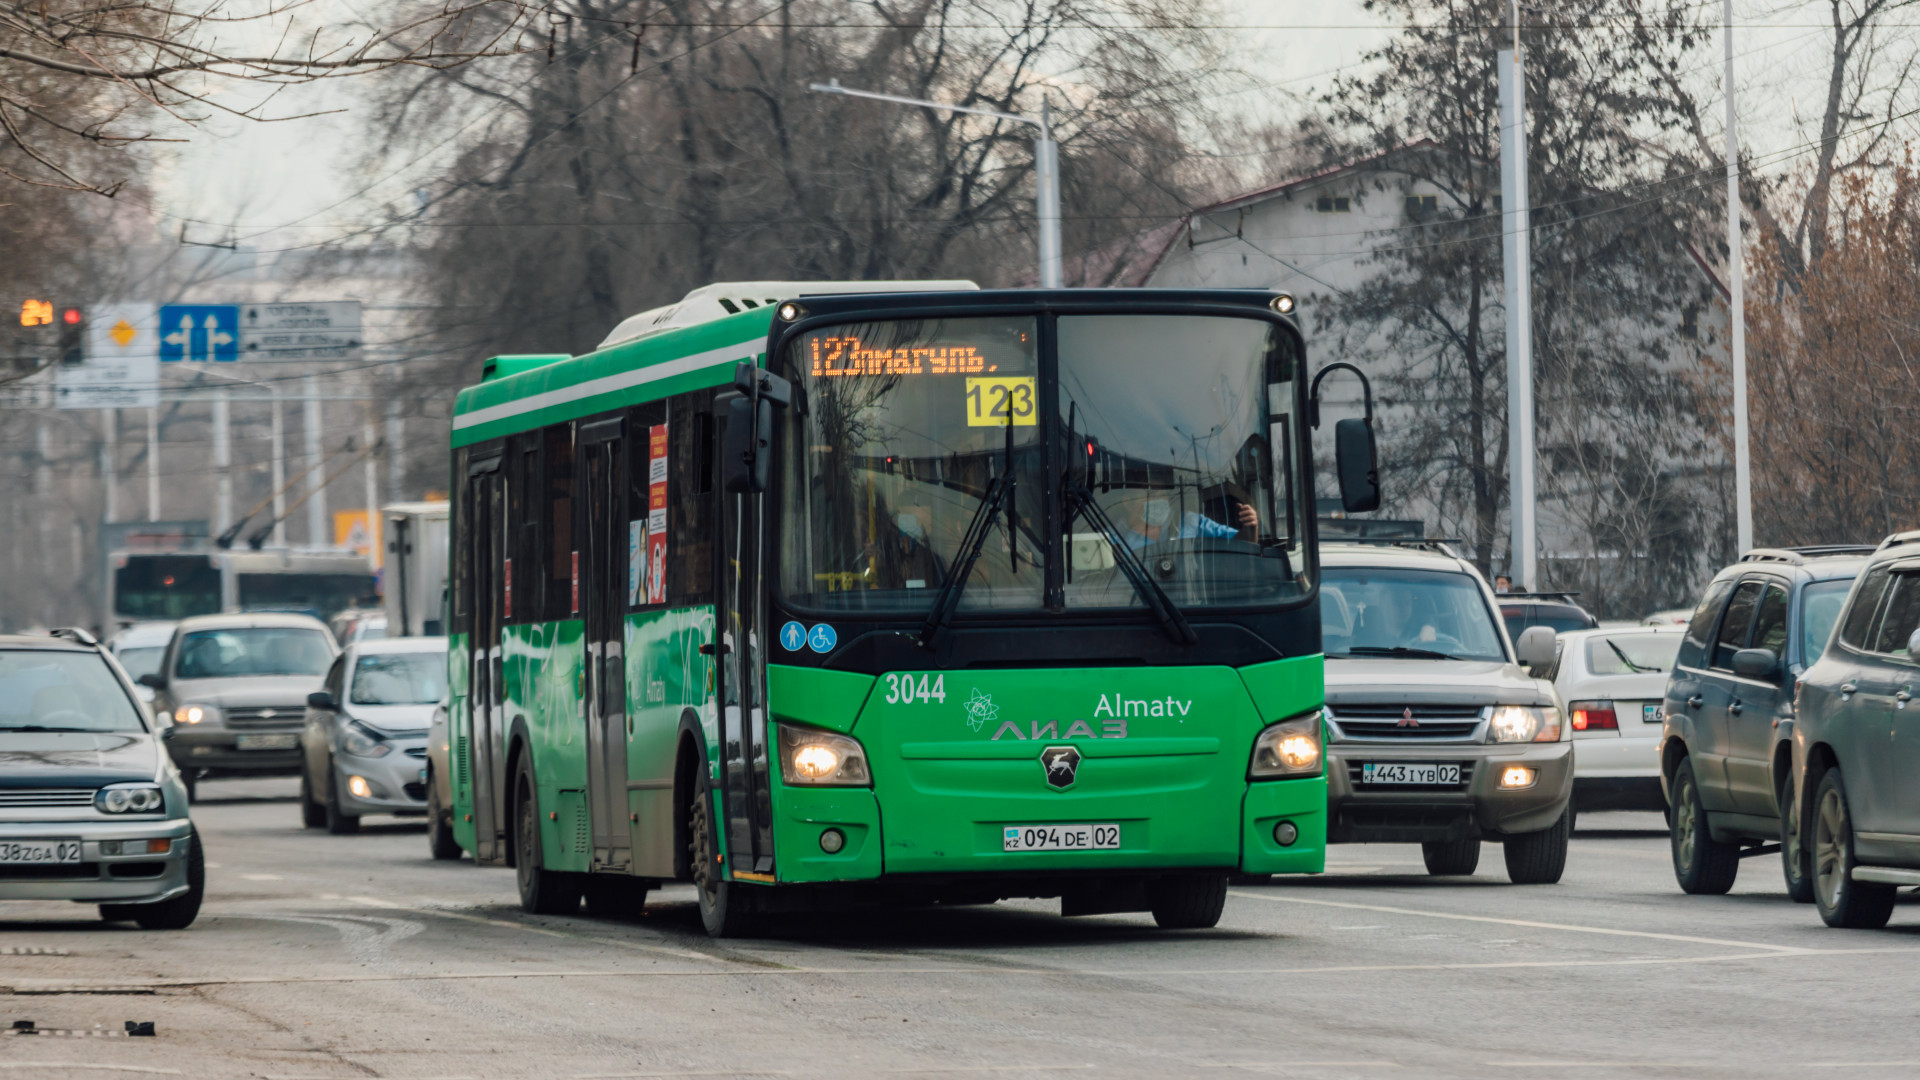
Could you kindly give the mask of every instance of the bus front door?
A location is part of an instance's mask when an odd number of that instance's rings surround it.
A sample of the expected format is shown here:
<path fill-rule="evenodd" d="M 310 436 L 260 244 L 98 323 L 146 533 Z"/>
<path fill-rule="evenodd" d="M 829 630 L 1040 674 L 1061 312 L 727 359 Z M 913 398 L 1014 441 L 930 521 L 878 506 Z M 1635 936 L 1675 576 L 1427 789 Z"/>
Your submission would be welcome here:
<path fill-rule="evenodd" d="M 728 851 L 733 876 L 772 880 L 774 873 L 768 733 L 765 709 L 765 681 L 762 645 L 760 518 L 762 495 L 722 494 L 718 545 L 721 592 L 717 623 L 722 653 L 716 666 L 721 680 L 721 739 L 723 795 Z M 717 444 L 724 447 L 725 412 L 716 418 L 722 432 Z M 718 404 L 724 410 L 724 396 Z"/>
<path fill-rule="evenodd" d="M 629 738 L 623 639 L 623 615 L 630 597 L 623 417 L 580 427 L 579 490 L 584 492 L 582 519 L 582 614 L 584 619 L 586 744 L 588 760 L 588 791 L 595 866 L 627 870 L 631 865 L 631 833 L 629 829 L 627 747 Z"/>
<path fill-rule="evenodd" d="M 473 583 L 473 618 L 468 651 L 469 663 L 468 696 L 469 766 L 472 772 L 476 858 L 485 861 L 503 860 L 501 795 L 506 783 L 500 771 L 504 763 L 502 661 L 503 598 L 505 593 L 507 516 L 505 502 L 505 480 L 497 458 L 473 465 L 465 496 L 471 517 L 470 579 Z"/>

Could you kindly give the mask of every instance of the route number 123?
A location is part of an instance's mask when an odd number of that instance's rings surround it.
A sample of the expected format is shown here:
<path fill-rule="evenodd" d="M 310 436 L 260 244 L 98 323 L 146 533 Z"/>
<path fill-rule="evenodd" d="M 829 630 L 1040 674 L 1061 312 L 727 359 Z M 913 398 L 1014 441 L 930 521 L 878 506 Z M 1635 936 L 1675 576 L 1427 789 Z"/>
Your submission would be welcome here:
<path fill-rule="evenodd" d="M 1030 377 L 967 377 L 965 395 L 968 426 L 1005 427 L 1010 413 L 1013 426 L 1033 426 L 1037 424 L 1036 378 Z"/>

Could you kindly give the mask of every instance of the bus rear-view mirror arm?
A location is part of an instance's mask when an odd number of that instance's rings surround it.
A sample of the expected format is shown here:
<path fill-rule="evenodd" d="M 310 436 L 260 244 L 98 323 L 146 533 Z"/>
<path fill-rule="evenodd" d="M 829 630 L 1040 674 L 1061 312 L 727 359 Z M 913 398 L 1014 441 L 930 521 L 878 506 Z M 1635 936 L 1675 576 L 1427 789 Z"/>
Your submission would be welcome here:
<path fill-rule="evenodd" d="M 760 369 L 752 363 L 743 362 L 736 367 L 733 394 L 725 395 L 720 403 L 726 420 L 721 456 L 723 490 L 737 494 L 754 494 L 765 491 L 768 481 L 774 408 L 786 409 L 791 401 L 791 386 L 786 380 Z"/>
<path fill-rule="evenodd" d="M 1378 473 L 1376 444 L 1371 424 L 1373 419 L 1370 382 L 1359 368 L 1348 362 L 1337 362 L 1324 367 L 1313 377 L 1308 397 L 1309 423 L 1314 430 L 1320 427 L 1320 383 L 1329 373 L 1344 369 L 1360 380 L 1363 392 L 1364 417 L 1339 420 L 1335 428 L 1335 449 L 1336 471 L 1344 510 L 1349 513 L 1371 512 L 1378 509 L 1381 500 Z"/>

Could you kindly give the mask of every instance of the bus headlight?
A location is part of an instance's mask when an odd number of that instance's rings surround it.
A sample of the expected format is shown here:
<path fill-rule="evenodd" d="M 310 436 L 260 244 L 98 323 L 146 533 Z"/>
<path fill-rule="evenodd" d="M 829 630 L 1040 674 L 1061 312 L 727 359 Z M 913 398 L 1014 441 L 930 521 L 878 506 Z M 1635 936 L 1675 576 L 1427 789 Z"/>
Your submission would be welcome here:
<path fill-rule="evenodd" d="M 821 730 L 780 723 L 778 727 L 782 778 L 787 784 L 813 786 L 867 786 L 872 780 L 861 743 L 851 737 Z"/>
<path fill-rule="evenodd" d="M 1552 742 L 1560 740 L 1562 725 L 1558 708 L 1553 706 L 1533 706 L 1501 705 L 1493 710 L 1486 739 L 1490 743 Z"/>
<path fill-rule="evenodd" d="M 1251 779 L 1317 775 L 1321 769 L 1322 751 L 1321 712 L 1317 709 L 1311 713 L 1268 726 L 1259 735 L 1254 745 L 1249 774 Z"/>

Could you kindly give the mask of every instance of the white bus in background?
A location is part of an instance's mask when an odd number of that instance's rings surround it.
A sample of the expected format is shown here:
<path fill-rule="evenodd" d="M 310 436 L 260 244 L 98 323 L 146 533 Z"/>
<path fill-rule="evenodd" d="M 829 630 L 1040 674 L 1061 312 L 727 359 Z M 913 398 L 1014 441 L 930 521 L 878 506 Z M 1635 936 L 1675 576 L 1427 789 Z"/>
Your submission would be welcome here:
<path fill-rule="evenodd" d="M 386 559 L 383 571 L 384 605 L 388 637 L 440 636 L 444 633 L 443 613 L 449 561 L 450 523 L 450 503 L 442 501 L 390 504 L 382 509 Z"/>
<path fill-rule="evenodd" d="M 214 550 L 200 551 L 121 551 L 111 554 L 107 606 L 110 627 L 159 620 L 176 620 L 196 615 L 249 611 L 307 612 L 324 621 L 342 609 L 376 603 L 380 585 L 365 556 L 348 551 L 250 550 Z"/>

